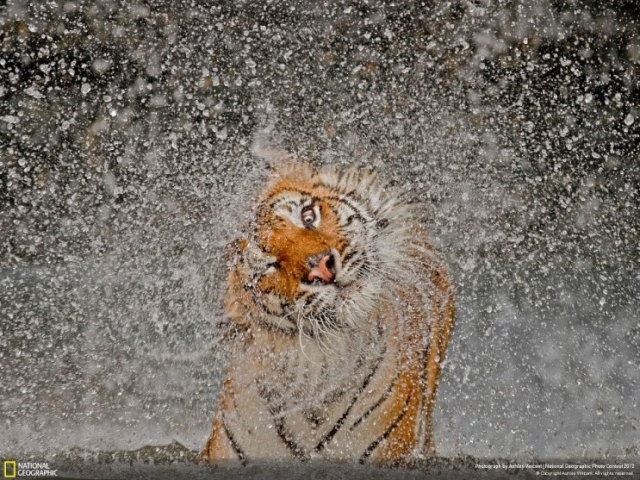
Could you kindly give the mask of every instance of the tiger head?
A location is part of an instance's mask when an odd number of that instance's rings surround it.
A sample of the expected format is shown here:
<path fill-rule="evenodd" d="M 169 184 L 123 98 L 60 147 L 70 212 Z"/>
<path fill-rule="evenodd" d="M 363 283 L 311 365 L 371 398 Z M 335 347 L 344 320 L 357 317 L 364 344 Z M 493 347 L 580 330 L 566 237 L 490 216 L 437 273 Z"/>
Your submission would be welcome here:
<path fill-rule="evenodd" d="M 315 335 L 328 329 L 351 328 L 365 323 L 380 297 L 406 258 L 406 251 L 409 240 L 410 214 L 408 208 L 371 173 L 351 169 L 342 172 L 337 169 L 317 170 L 306 164 L 288 164 L 279 169 L 259 199 L 255 219 L 255 228 L 247 238 L 239 242 L 229 281 L 226 308 L 230 316 L 241 324 L 255 323 L 289 333 L 304 332 Z"/>

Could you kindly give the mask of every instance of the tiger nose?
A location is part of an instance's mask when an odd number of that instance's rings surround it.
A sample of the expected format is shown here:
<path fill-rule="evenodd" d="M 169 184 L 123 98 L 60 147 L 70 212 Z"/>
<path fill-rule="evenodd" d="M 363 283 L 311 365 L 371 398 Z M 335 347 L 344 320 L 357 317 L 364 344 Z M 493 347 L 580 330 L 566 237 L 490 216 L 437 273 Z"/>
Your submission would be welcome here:
<path fill-rule="evenodd" d="M 312 282 L 317 279 L 326 284 L 333 282 L 335 275 L 335 261 L 332 254 L 328 254 L 315 259 L 310 260 L 311 269 L 307 277 L 308 281 Z"/>

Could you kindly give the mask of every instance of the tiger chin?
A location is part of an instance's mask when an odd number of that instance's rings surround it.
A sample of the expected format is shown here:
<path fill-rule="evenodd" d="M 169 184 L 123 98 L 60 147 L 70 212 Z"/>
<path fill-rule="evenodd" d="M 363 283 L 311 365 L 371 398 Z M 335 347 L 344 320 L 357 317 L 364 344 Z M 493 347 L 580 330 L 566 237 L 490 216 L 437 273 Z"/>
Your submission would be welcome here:
<path fill-rule="evenodd" d="M 435 453 L 431 422 L 438 379 L 455 317 L 453 291 L 447 270 L 407 204 L 372 173 L 357 170 L 317 169 L 302 163 L 286 163 L 277 169 L 256 205 L 254 229 L 246 238 L 237 242 L 226 286 L 225 309 L 233 328 L 225 377 L 214 416 L 212 433 L 200 457 L 213 464 L 225 466 L 261 461 L 322 460 L 398 465 Z"/>

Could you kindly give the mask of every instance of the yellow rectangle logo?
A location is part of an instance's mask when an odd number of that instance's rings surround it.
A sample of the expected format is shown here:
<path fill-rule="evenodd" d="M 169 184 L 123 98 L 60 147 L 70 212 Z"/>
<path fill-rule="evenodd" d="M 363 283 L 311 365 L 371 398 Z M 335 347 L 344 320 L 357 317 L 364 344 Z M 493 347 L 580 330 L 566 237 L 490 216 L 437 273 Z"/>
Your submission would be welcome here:
<path fill-rule="evenodd" d="M 4 461 L 3 464 L 3 475 L 5 479 L 11 479 L 16 478 L 17 474 L 17 470 L 16 461 Z"/>

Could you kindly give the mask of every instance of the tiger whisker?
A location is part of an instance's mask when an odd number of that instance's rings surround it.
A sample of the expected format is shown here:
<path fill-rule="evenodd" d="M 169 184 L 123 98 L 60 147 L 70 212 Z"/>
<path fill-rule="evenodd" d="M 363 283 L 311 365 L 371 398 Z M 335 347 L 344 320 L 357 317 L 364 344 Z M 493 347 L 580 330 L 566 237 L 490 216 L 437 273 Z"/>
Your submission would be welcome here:
<path fill-rule="evenodd" d="M 295 312 L 293 310 L 287 313 L 286 313 L 280 318 L 277 326 L 280 328 L 282 327 L 282 322 L 292 316 Z"/>
<path fill-rule="evenodd" d="M 303 318 L 302 317 L 302 311 L 300 311 L 298 317 L 297 326 L 298 324 L 299 336 L 298 334 L 300 348 L 303 355 L 307 360 L 315 365 L 319 365 L 318 364 L 309 358 L 306 354 L 303 344 L 303 335 L 308 336 L 304 330 L 302 322 Z"/>
<path fill-rule="evenodd" d="M 329 338 L 326 335 L 331 335 L 335 338 L 340 338 L 334 333 L 332 333 L 326 321 L 321 322 L 317 321 L 319 322 L 314 322 L 316 325 L 320 333 L 324 334 L 325 338 Z M 321 349 L 324 347 L 328 352 L 336 355 L 340 354 L 320 339 L 322 337 L 319 334 L 318 339 L 318 344 Z M 327 318 L 325 314 L 323 313 L 320 318 L 323 319 Z"/>
<path fill-rule="evenodd" d="M 360 278 L 364 277 L 364 274 L 372 271 L 378 273 L 383 276 L 396 280 L 403 280 L 403 276 L 402 276 L 392 268 L 385 268 L 377 266 L 376 264 L 387 266 L 386 262 L 377 262 L 370 260 L 360 268 L 359 274 L 362 274 Z"/>
<path fill-rule="evenodd" d="M 320 316 L 309 315 L 304 317 L 312 326 L 314 334 L 314 339 L 321 351 L 325 351 L 330 353 L 337 354 L 334 350 L 329 347 L 321 338 L 330 332 L 326 323 L 327 315 L 323 312 Z M 321 301 L 321 298 L 317 297 L 311 305 L 307 306 L 307 309 L 311 309 Z"/>

